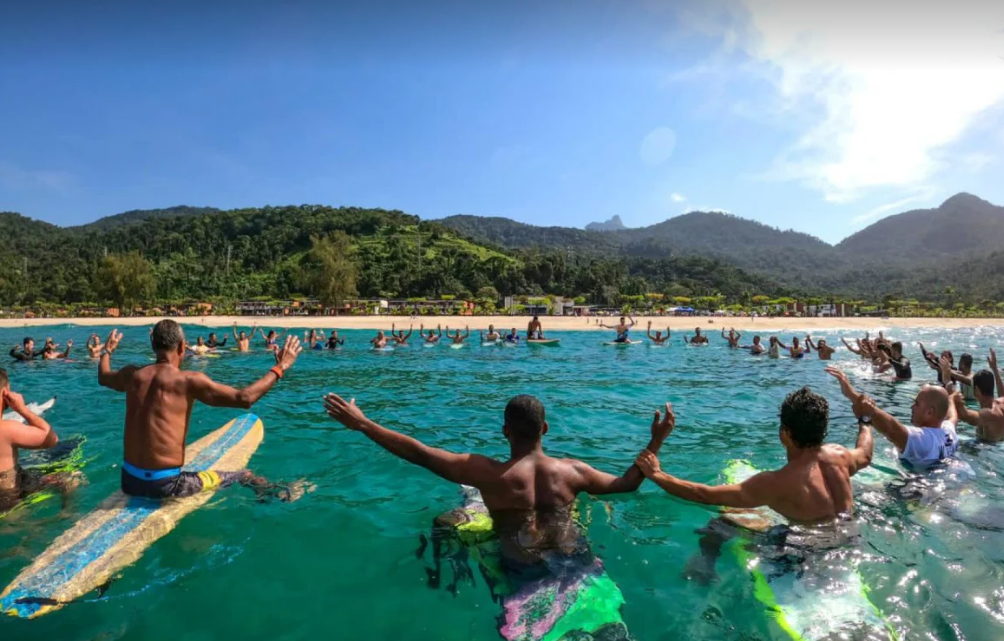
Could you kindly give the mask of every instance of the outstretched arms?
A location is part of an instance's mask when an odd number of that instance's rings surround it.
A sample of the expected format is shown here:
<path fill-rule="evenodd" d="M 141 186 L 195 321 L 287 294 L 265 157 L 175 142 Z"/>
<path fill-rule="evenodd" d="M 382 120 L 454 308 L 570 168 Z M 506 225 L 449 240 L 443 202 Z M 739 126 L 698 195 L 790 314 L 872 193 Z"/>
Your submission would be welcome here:
<path fill-rule="evenodd" d="M 886 412 L 877 407 L 872 399 L 854 389 L 851 385 L 844 372 L 834 367 L 827 367 L 825 371 L 837 379 L 840 384 L 842 393 L 851 401 L 854 413 L 859 418 L 866 416 L 870 416 L 874 427 L 888 439 L 901 452 L 905 450 L 909 436 L 909 430 L 896 419 Z"/>
<path fill-rule="evenodd" d="M 190 396 L 207 405 L 215 407 L 227 407 L 248 409 L 271 389 L 282 376 L 279 372 L 283 373 L 291 367 L 302 350 L 298 337 L 288 335 L 282 349 L 276 353 L 276 365 L 256 382 L 242 389 L 218 383 L 201 373 L 192 373 L 188 378 Z"/>
<path fill-rule="evenodd" d="M 657 457 L 650 452 L 644 451 L 637 457 L 636 464 L 644 475 L 668 493 L 682 499 L 708 505 L 717 505 L 738 508 L 753 508 L 768 504 L 773 493 L 771 489 L 773 472 L 764 472 L 756 475 L 739 484 L 712 486 L 679 479 L 663 472 Z"/>

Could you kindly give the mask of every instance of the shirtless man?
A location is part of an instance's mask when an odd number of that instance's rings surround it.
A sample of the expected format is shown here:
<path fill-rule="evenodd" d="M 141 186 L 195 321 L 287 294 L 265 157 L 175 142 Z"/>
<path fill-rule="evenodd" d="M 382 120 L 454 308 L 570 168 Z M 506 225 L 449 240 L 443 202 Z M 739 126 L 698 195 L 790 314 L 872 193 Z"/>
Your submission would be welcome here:
<path fill-rule="evenodd" d="M 684 335 L 684 342 L 693 345 L 705 345 L 709 343 L 707 336 L 703 335 L 700 327 L 695 327 L 695 335 L 689 339 Z"/>
<path fill-rule="evenodd" d="M 111 370 L 110 357 L 119 345 L 122 335 L 116 329 L 109 335 L 99 363 L 98 380 L 100 385 L 126 394 L 124 461 L 121 474 L 121 489 L 125 494 L 160 499 L 188 496 L 237 482 L 253 488 L 260 495 L 275 494 L 284 500 L 293 500 L 303 494 L 303 487 L 279 488 L 245 470 L 233 471 L 185 472 L 181 470 L 185 463 L 185 450 L 191 413 L 196 400 L 209 406 L 249 409 L 282 378 L 295 361 L 301 350 L 297 337 L 287 336 L 284 347 L 276 352 L 276 364 L 254 383 L 240 390 L 214 381 L 201 372 L 180 370 L 185 353 L 185 339 L 181 328 L 174 320 L 162 320 L 151 331 L 151 344 L 156 356 L 156 363 L 141 367 L 127 366 L 117 371 Z"/>
<path fill-rule="evenodd" d="M 7 408 L 20 415 L 24 422 L 0 419 L 0 514 L 10 510 L 28 495 L 47 488 L 56 489 L 64 493 L 74 486 L 71 474 L 59 473 L 44 476 L 25 471 L 18 466 L 18 449 L 49 449 L 59 442 L 56 433 L 45 420 L 31 412 L 20 395 L 12 390 L 5 370 L 0 369 L 0 417 Z"/>
<path fill-rule="evenodd" d="M 437 326 L 437 330 L 430 329 L 426 335 L 424 325 L 420 325 L 420 335 L 424 340 L 426 344 L 433 345 L 437 344 L 443 336 L 441 326 Z"/>
<path fill-rule="evenodd" d="M 448 325 L 445 333 L 448 339 L 452 340 L 452 345 L 463 345 L 465 339 L 469 337 L 470 332 L 469 327 L 465 327 L 465 333 L 461 334 L 460 330 L 458 328 L 452 335 Z"/>
<path fill-rule="evenodd" d="M 210 332 L 207 339 L 206 344 L 210 349 L 214 350 L 220 348 L 225 347 L 228 339 L 228 337 L 224 335 L 223 341 L 219 342 L 217 338 L 217 334 L 214 332 Z"/>
<path fill-rule="evenodd" d="M 643 480 L 641 472 L 634 464 L 620 477 L 599 471 L 579 460 L 553 458 L 545 454 L 542 441 L 549 430 L 542 402 L 531 396 L 522 395 L 512 398 L 505 408 L 502 434 L 510 446 L 509 460 L 501 461 L 477 454 L 458 454 L 428 446 L 413 438 L 383 427 L 366 417 L 353 400 L 347 401 L 332 393 L 324 397 L 325 408 L 329 416 L 351 430 L 357 431 L 399 458 L 425 468 L 449 482 L 472 486 L 479 490 L 490 513 L 500 541 L 503 565 L 507 569 L 542 569 L 550 557 L 567 558 L 581 552 L 582 535 L 573 518 L 573 503 L 580 492 L 598 495 L 634 492 Z M 656 453 L 673 428 L 675 418 L 667 402 L 665 418 L 656 410 L 647 450 Z"/>
<path fill-rule="evenodd" d="M 829 361 L 836 350 L 828 345 L 825 339 L 820 339 L 814 344 L 810 335 L 806 335 L 805 339 L 805 343 L 808 348 L 816 350 L 820 360 Z"/>
<path fill-rule="evenodd" d="M 972 385 L 977 402 L 980 408 L 978 412 L 968 408 L 962 394 L 957 392 L 951 396 L 960 420 L 976 428 L 976 435 L 979 440 L 987 442 L 999 442 L 1004 440 L 1004 385 L 998 365 L 995 351 L 991 348 L 988 363 L 990 369 L 977 372 L 972 378 Z M 997 397 L 993 392 L 996 383 Z"/>
<path fill-rule="evenodd" d="M 779 439 L 786 452 L 787 463 L 779 470 L 759 473 L 738 484 L 712 486 L 681 480 L 662 471 L 656 454 L 643 450 L 636 462 L 644 475 L 674 497 L 702 504 L 751 509 L 766 505 L 793 523 L 812 524 L 832 521 L 852 512 L 854 505 L 850 477 L 871 463 L 873 452 L 873 438 L 867 422 L 860 421 L 855 449 L 848 449 L 840 445 L 824 443 L 828 431 L 829 405 L 825 398 L 805 387 L 788 395 L 781 405 Z M 687 573 L 707 579 L 714 575 L 714 564 L 723 543 L 739 533 L 734 526 L 742 521 L 722 516 L 702 531 L 700 564 L 691 561 Z"/>
<path fill-rule="evenodd" d="M 493 324 L 490 324 L 488 328 L 487 334 L 480 332 L 481 338 L 481 343 L 490 342 L 496 342 L 500 341 L 502 337 L 500 333 L 496 331 Z"/>
<path fill-rule="evenodd" d="M 600 323 L 600 327 L 610 329 L 614 329 L 617 333 L 617 335 L 613 342 L 618 343 L 624 343 L 629 342 L 629 337 L 628 335 L 631 328 L 636 324 L 633 318 L 629 316 L 621 316 L 618 324 L 614 326 L 609 326 L 603 323 Z M 631 321 L 629 325 L 626 321 L 626 318 Z"/>
<path fill-rule="evenodd" d="M 235 322 L 233 326 L 232 334 L 237 344 L 238 352 L 248 352 L 250 347 L 250 337 L 242 330 L 238 333 Z M 253 337 L 258 326 L 254 325 L 251 330 L 251 337 Z"/>
<path fill-rule="evenodd" d="M 379 330 L 375 338 L 369 341 L 372 347 L 372 349 L 379 350 L 386 348 L 388 341 L 383 331 Z"/>
<path fill-rule="evenodd" d="M 327 340 L 326 346 L 328 350 L 332 350 L 337 349 L 344 345 L 344 339 L 339 339 L 337 331 L 333 329 Z"/>
<path fill-rule="evenodd" d="M 721 332 L 722 338 L 727 340 L 729 348 L 736 349 L 740 347 L 740 342 L 741 334 L 737 333 L 734 328 L 731 328 L 728 333 L 728 335 L 726 335 L 724 327 L 723 327 Z"/>
<path fill-rule="evenodd" d="M 741 349 L 748 349 L 751 355 L 756 356 L 764 354 L 766 350 L 761 342 L 761 338 L 759 335 L 755 335 L 753 339 L 753 344 L 746 346 L 740 346 Z"/>
<path fill-rule="evenodd" d="M 529 322 L 526 336 L 528 340 L 531 339 L 543 339 L 544 337 L 541 324 L 537 315 L 534 315 L 531 321 Z"/>
<path fill-rule="evenodd" d="M 92 333 L 87 342 L 87 346 L 88 352 L 91 358 L 96 358 L 100 357 L 100 352 L 103 348 L 103 344 L 98 335 Z"/>
<path fill-rule="evenodd" d="M 917 469 L 923 469 L 939 463 L 953 456 L 959 445 L 956 429 L 958 415 L 948 393 L 944 388 L 930 385 L 923 387 L 916 397 L 911 409 L 911 426 L 905 426 L 888 413 L 878 408 L 873 400 L 853 388 L 844 372 L 831 366 L 825 370 L 837 379 L 846 398 L 851 401 L 855 415 L 868 421 L 895 446 L 904 465 Z"/>
<path fill-rule="evenodd" d="M 396 346 L 400 347 L 404 347 L 408 345 L 407 341 L 411 336 L 413 332 L 413 326 L 410 326 L 406 335 L 403 329 L 398 332 L 395 331 L 395 324 L 392 323 L 391 337 L 395 342 Z"/>
<path fill-rule="evenodd" d="M 45 346 L 43 349 L 43 356 L 45 360 L 67 359 L 70 354 L 73 344 L 73 340 L 68 340 L 66 346 L 66 350 L 61 353 L 58 351 L 58 347 L 54 342 L 52 338 L 47 338 Z"/>
<path fill-rule="evenodd" d="M 652 323 L 650 320 L 648 323 L 646 335 L 655 345 L 663 345 L 667 344 L 671 337 L 671 332 L 669 327 L 667 327 L 666 335 L 662 336 L 662 332 L 657 330 L 655 335 L 653 337 L 651 329 L 652 327 Z"/>

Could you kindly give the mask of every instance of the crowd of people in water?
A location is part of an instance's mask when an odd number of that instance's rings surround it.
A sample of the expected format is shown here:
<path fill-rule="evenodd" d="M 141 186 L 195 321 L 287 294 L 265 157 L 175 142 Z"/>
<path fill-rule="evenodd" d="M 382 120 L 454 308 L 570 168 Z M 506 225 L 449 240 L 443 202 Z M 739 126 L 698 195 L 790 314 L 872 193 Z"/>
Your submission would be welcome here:
<path fill-rule="evenodd" d="M 952 459 L 959 448 L 958 422 L 972 425 L 977 440 L 994 443 L 1004 440 L 1004 386 L 994 350 L 989 351 L 986 368 L 974 371 L 975 356 L 963 353 L 957 361 L 950 350 L 933 355 L 920 343 L 923 361 L 932 371 L 931 382 L 917 393 L 909 416 L 898 417 L 855 388 L 843 370 L 827 366 L 858 420 L 858 435 L 853 448 L 826 442 L 829 424 L 829 402 L 807 386 L 793 392 L 781 403 L 779 440 L 788 460 L 780 469 L 761 472 L 740 483 L 713 486 L 684 480 L 663 470 L 657 455 L 676 427 L 676 415 L 670 403 L 654 412 L 648 445 L 618 475 L 598 470 L 580 460 L 549 457 L 543 447 L 548 428 L 544 405 L 531 395 L 514 396 L 505 407 L 502 430 L 511 451 L 506 461 L 472 453 L 457 453 L 431 447 L 412 437 L 379 425 L 351 400 L 330 392 L 323 399 L 325 413 L 346 428 L 359 432 L 390 453 L 448 480 L 478 488 L 494 521 L 506 567 L 518 573 L 542 563 L 549 554 L 580 554 L 581 535 L 572 523 L 570 507 L 580 493 L 601 495 L 636 491 L 646 478 L 669 494 L 692 502 L 741 509 L 767 506 L 794 524 L 813 524 L 845 518 L 855 510 L 850 478 L 872 462 L 874 429 L 894 446 L 904 466 L 920 474 Z M 190 345 L 178 323 L 165 319 L 150 329 L 150 342 L 156 361 L 150 365 L 113 368 L 111 362 L 123 336 L 115 330 L 104 340 L 93 334 L 87 342 L 88 354 L 98 361 L 98 384 L 126 395 L 121 490 L 129 495 L 163 499 L 186 496 L 236 483 L 246 485 L 260 494 L 291 501 L 302 496 L 307 486 L 278 486 L 246 470 L 222 470 L 198 474 L 185 471 L 185 449 L 192 406 L 196 401 L 213 407 L 250 408 L 286 375 L 304 349 L 340 349 L 346 342 L 337 332 L 309 331 L 303 338 L 252 327 L 250 332 L 234 329 L 220 340 L 214 332 Z M 52 448 L 59 440 L 51 425 L 33 412 L 13 388 L 7 372 L 0 368 L 0 410 L 12 409 L 22 420 L 0 421 L 0 510 L 7 509 L 42 484 L 58 484 L 61 479 L 32 479 L 18 464 L 18 450 Z M 235 350 L 247 353 L 257 332 L 275 362 L 252 384 L 240 389 L 213 380 L 205 371 L 182 369 L 184 358 L 226 348 L 231 337 Z M 772 335 L 765 346 L 758 334 L 748 344 L 736 329 L 722 329 L 720 335 L 728 348 L 757 357 L 803 359 L 813 353 L 828 362 L 838 348 L 806 335 L 786 343 Z M 846 349 L 894 381 L 909 380 L 915 376 L 902 344 L 881 334 L 842 341 Z M 49 338 L 41 350 L 27 337 L 9 353 L 17 361 L 69 358 L 72 341 L 63 349 Z M 514 327 L 506 333 L 491 326 L 479 333 L 482 344 L 546 339 L 540 320 L 534 316 L 523 338 Z M 471 335 L 470 329 L 419 328 L 419 341 L 433 346 L 443 340 L 461 346 Z M 414 330 L 393 327 L 368 341 L 373 349 L 407 346 Z M 608 328 L 615 332 L 613 343 L 628 343 L 636 321 L 628 315 Z M 726 537 L 719 532 L 701 543 L 702 552 L 711 562 Z M 672 332 L 654 331 L 650 322 L 645 337 L 655 346 L 669 346 Z M 709 345 L 710 337 L 698 327 L 682 341 L 693 346 Z"/>

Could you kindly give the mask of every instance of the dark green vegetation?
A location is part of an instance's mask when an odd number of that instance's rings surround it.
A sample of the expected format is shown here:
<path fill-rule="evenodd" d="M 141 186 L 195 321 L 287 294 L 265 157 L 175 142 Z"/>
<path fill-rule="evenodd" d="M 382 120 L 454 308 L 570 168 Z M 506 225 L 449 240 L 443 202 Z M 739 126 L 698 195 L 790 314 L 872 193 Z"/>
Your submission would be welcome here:
<path fill-rule="evenodd" d="M 1004 300 L 1004 271 L 992 267 L 1004 264 L 1004 209 L 968 194 L 957 194 L 937 208 L 907 212 L 884 219 L 833 246 L 805 233 L 781 230 L 728 214 L 693 212 L 648 227 L 604 232 L 552 227 L 536 227 L 503 219 L 459 216 L 443 219 L 443 224 L 479 240 L 509 247 L 543 247 L 629 257 L 681 256 L 696 255 L 720 259 L 746 271 L 763 275 L 793 290 L 828 295 L 878 300 L 887 296 L 941 300 L 948 296 L 974 301 L 989 298 Z"/>
<path fill-rule="evenodd" d="M 620 305 L 628 298 L 662 293 L 672 296 L 716 296 L 740 302 L 758 294 L 776 296 L 786 292 L 770 279 L 749 274 L 716 260 L 696 256 L 636 257 L 539 248 L 511 249 L 482 245 L 439 223 L 424 221 L 397 211 L 316 206 L 298 206 L 223 211 L 189 208 L 130 212 L 78 227 L 61 228 L 11 213 L 0 213 L 0 231 L 9 240 L 0 247 L 0 305 L 19 305 L 111 302 L 127 309 L 139 304 L 160 305 L 185 301 L 233 301 L 255 297 L 278 298 L 309 294 L 333 305 L 353 297 L 480 297 L 493 307 L 499 294 L 581 296 L 598 303 Z"/>

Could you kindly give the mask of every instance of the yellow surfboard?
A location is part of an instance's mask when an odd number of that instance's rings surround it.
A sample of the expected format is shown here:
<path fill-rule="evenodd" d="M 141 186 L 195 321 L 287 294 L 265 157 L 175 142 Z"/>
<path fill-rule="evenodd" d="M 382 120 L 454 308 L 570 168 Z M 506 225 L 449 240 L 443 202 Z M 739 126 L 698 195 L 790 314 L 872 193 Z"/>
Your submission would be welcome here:
<path fill-rule="evenodd" d="M 23 618 L 33 618 L 49 613 L 103 585 L 122 569 L 138 560 L 146 548 L 173 529 L 179 520 L 208 501 L 215 492 L 209 491 L 189 497 L 163 501 L 129 496 L 117 491 L 55 541 L 0 594 L 0 612 Z M 186 471 L 236 471 L 244 469 L 263 438 L 263 424 L 255 414 L 245 414 L 186 447 Z"/>

